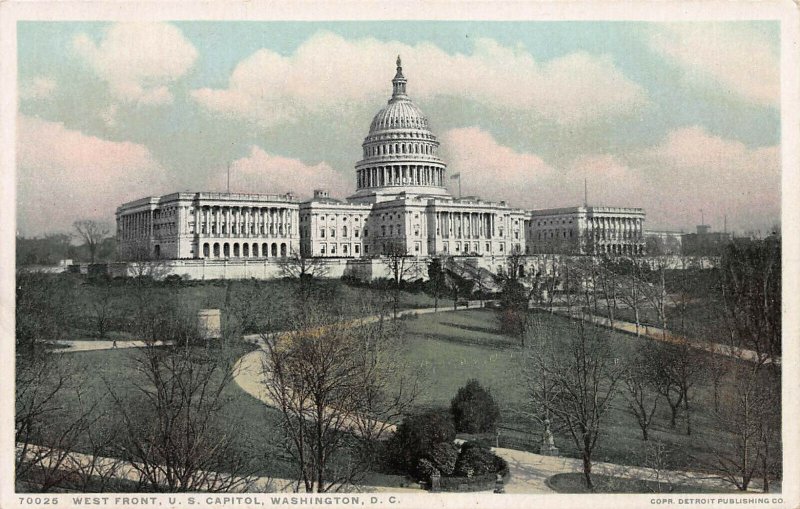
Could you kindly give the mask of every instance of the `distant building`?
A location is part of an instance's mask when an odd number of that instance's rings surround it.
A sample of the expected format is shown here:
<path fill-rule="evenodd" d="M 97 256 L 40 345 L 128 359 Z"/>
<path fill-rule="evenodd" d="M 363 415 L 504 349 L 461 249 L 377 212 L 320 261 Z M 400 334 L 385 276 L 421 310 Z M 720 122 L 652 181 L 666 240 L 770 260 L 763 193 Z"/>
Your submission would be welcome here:
<path fill-rule="evenodd" d="M 526 252 L 530 254 L 547 253 L 581 254 L 636 255 L 644 254 L 644 242 L 643 227 L 645 219 L 645 211 L 640 208 L 628 208 L 582 206 L 576 207 L 536 210 L 530 212 L 526 236 Z"/>
<path fill-rule="evenodd" d="M 732 235 L 727 232 L 712 232 L 710 225 L 697 225 L 696 229 L 696 233 L 685 234 L 683 238 L 683 254 L 689 256 L 718 256 L 722 254 L 725 247 L 732 241 Z"/>
<path fill-rule="evenodd" d="M 685 232 L 645 230 L 644 232 L 646 251 L 647 255 L 679 255 L 683 253 L 683 241 Z"/>

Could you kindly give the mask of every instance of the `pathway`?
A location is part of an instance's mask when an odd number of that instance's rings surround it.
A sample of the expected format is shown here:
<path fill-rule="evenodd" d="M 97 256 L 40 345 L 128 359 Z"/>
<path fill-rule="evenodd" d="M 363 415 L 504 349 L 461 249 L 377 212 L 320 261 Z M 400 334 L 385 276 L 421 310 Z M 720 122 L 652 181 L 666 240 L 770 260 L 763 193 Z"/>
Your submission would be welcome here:
<path fill-rule="evenodd" d="M 65 456 L 61 450 L 53 449 L 32 445 L 27 445 L 26 457 L 30 459 L 40 458 L 41 464 L 45 469 L 54 467 L 61 471 L 67 469 L 80 475 L 108 479 L 113 479 L 138 483 L 141 477 L 140 470 L 133 464 L 124 461 L 117 458 L 94 456 L 87 454 L 75 452 L 69 452 Z M 249 486 L 246 492 L 283 492 L 290 493 L 298 491 L 298 480 L 269 477 L 250 476 L 246 480 Z M 206 491 L 210 491 L 216 486 L 223 486 L 231 480 L 229 474 L 209 471 L 198 471 L 192 478 L 199 480 L 197 491 L 203 486 Z M 379 486 L 357 486 L 353 491 L 378 492 L 419 492 L 420 488 L 406 488 Z M 19 456 L 22 452 L 22 444 L 16 444 L 16 452 Z M 167 467 L 160 467 L 161 474 L 165 471 Z"/>
<path fill-rule="evenodd" d="M 151 344 L 154 346 L 162 346 L 167 343 L 161 341 L 147 342 L 143 340 L 118 340 L 115 347 L 113 341 L 107 340 L 60 340 L 56 343 L 68 346 L 65 348 L 57 348 L 52 350 L 53 353 L 70 353 L 101 350 L 140 348 Z"/>
<path fill-rule="evenodd" d="M 692 348 L 716 354 L 737 358 L 749 362 L 759 362 L 759 356 L 755 351 L 731 346 L 725 344 L 692 340 L 666 331 L 666 335 L 663 329 L 649 325 L 639 325 L 638 330 L 640 336 L 665 342 L 677 344 L 687 342 Z M 612 326 L 611 321 L 606 317 L 581 312 L 580 316 L 587 321 L 620 331 L 635 335 L 637 331 L 637 324 L 615 319 Z M 564 307 L 552 307 L 552 313 L 566 317 L 578 317 L 578 312 L 570 312 L 570 308 Z M 547 307 L 539 306 L 534 306 L 531 308 L 543 311 L 551 311 Z M 776 358 L 774 362 L 779 365 L 782 359 Z M 767 363 L 772 362 L 767 359 Z"/>

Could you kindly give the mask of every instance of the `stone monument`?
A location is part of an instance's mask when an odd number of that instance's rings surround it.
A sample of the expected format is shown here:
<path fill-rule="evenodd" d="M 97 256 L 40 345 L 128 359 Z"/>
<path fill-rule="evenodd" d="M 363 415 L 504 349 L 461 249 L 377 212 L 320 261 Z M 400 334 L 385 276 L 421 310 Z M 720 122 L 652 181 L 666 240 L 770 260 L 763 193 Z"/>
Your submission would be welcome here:
<path fill-rule="evenodd" d="M 559 449 L 555 446 L 554 442 L 554 438 L 552 433 L 550 429 L 550 423 L 549 419 L 545 419 L 544 424 L 545 428 L 543 433 L 543 437 L 542 444 L 540 448 L 540 454 L 548 456 L 559 456 Z"/>

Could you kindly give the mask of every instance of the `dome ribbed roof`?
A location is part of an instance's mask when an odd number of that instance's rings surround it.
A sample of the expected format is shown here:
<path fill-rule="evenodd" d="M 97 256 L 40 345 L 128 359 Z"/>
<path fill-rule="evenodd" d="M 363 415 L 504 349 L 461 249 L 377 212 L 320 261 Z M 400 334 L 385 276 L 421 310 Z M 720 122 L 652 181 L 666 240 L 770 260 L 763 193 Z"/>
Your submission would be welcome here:
<path fill-rule="evenodd" d="M 408 99 L 395 99 L 393 98 L 388 105 L 379 111 L 373 119 L 370 128 L 370 134 L 383 130 L 392 129 L 419 129 L 428 130 L 428 122 L 419 108 L 412 102 Z"/>

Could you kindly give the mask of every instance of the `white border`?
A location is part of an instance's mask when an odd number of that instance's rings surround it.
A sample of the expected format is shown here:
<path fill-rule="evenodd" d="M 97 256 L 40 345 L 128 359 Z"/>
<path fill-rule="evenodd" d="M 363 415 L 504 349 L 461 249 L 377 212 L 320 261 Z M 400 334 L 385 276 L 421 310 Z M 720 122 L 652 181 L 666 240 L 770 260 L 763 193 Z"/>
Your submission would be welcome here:
<path fill-rule="evenodd" d="M 800 176 L 798 99 L 800 95 L 800 28 L 797 5 L 788 0 L 774 1 L 643 2 L 639 1 L 597 2 L 538 1 L 369 1 L 359 0 L 276 2 L 232 1 L 202 2 L 161 1 L 51 2 L 0 0 L 0 331 L 0 452 L 0 508 L 32 507 L 18 503 L 13 484 L 13 335 L 15 203 L 14 175 L 16 111 L 16 21 L 23 20 L 397 20 L 634 20 L 640 21 L 757 19 L 781 21 L 781 117 L 784 341 L 783 346 L 784 383 L 783 404 L 784 472 L 782 503 L 769 507 L 800 508 L 800 453 L 800 414 L 797 403 L 800 326 L 800 209 L 794 199 L 800 190 Z M 383 503 L 373 507 L 431 507 L 452 508 L 477 507 L 580 507 L 590 504 L 594 508 L 618 509 L 651 506 L 655 495 L 547 495 L 403 494 L 398 496 L 401 504 L 389 504 L 389 495 L 379 495 Z M 712 495 L 703 497 L 714 501 L 703 506 L 719 505 L 717 498 L 740 498 L 745 495 Z M 61 495 L 57 507 L 72 507 L 69 496 Z M 690 497 L 668 496 L 678 508 L 678 500 Z M 166 495 L 157 498 L 168 508 Z M 186 501 L 190 495 L 177 495 L 178 500 Z M 111 504 L 104 507 L 126 507 Z M 235 507 L 265 507 L 239 505 Z"/>

